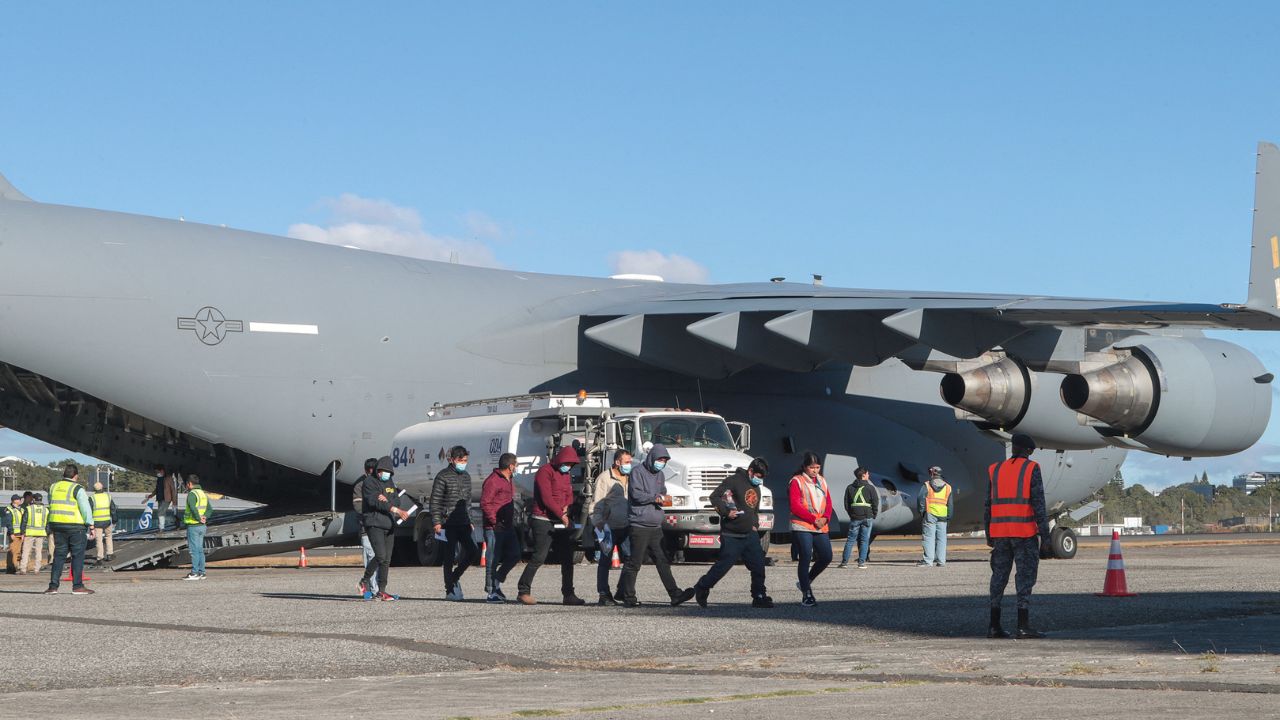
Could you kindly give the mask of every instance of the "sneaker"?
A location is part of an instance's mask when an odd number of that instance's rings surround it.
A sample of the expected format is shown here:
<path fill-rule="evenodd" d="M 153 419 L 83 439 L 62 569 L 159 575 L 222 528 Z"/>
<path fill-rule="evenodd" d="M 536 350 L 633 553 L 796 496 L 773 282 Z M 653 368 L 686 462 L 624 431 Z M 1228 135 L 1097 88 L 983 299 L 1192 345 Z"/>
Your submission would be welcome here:
<path fill-rule="evenodd" d="M 842 562 L 838 565 L 838 569 L 845 569 L 849 566 L 847 562 Z"/>
<path fill-rule="evenodd" d="M 576 594 L 570 593 L 571 594 L 564 595 L 562 603 L 567 606 L 581 606 L 586 604 L 584 600 L 576 596 Z"/>
<path fill-rule="evenodd" d="M 95 591 L 84 586 L 78 586 L 74 587 L 73 586 L 72 595 L 87 595 L 94 594 Z"/>
<path fill-rule="evenodd" d="M 938 567 L 944 567 L 946 563 L 942 562 L 935 562 L 935 566 Z"/>
<path fill-rule="evenodd" d="M 766 595 L 753 598 L 752 607 L 768 609 L 775 607 L 772 598 Z"/>
<path fill-rule="evenodd" d="M 197 580 L 200 578 L 196 573 L 192 572 L 182 578 L 182 579 L 186 581 Z"/>
<path fill-rule="evenodd" d="M 499 593 L 495 591 L 487 594 L 486 599 L 486 603 L 502 603 L 506 601 Z"/>
<path fill-rule="evenodd" d="M 700 607 L 705 608 L 708 606 L 709 590 L 708 588 L 697 587 L 696 590 L 695 600 Z"/>
<path fill-rule="evenodd" d="M 58 588 L 51 586 L 45 590 L 42 594 L 58 594 Z"/>
<path fill-rule="evenodd" d="M 611 594 L 606 592 L 607 593 L 600 593 L 599 598 L 596 604 L 599 606 L 617 606 L 619 603 Z"/>
<path fill-rule="evenodd" d="M 400 599 L 398 595 L 391 594 L 384 592 L 380 591 L 377 595 L 378 600 L 386 602 L 394 601 L 398 601 Z"/>
<path fill-rule="evenodd" d="M 203 580 L 207 579 L 207 575 L 204 573 L 200 573 L 197 578 L 199 580 Z"/>
<path fill-rule="evenodd" d="M 697 594 L 697 590 L 694 588 L 687 588 L 672 596 L 670 601 L 672 606 L 678 606 L 691 599 Z"/>
<path fill-rule="evenodd" d="M 641 606 L 643 603 L 637 599 L 624 599 L 622 605 L 626 608 L 635 608 Z"/>
<path fill-rule="evenodd" d="M 505 595 L 503 591 L 500 583 L 496 583 L 493 589 L 493 594 L 497 596 L 502 602 L 506 602 L 508 599 Z"/>
<path fill-rule="evenodd" d="M 453 589 L 448 590 L 445 595 L 445 599 L 451 601 L 462 601 L 463 599 L 461 588 L 455 585 Z"/>
<path fill-rule="evenodd" d="M 615 600 L 620 603 L 625 601 L 625 595 L 620 586 L 616 591 L 614 595 Z"/>
<path fill-rule="evenodd" d="M 530 606 L 538 604 L 536 600 L 531 594 L 525 593 L 519 593 L 517 599 L 520 604 Z"/>
<path fill-rule="evenodd" d="M 357 583 L 358 594 L 362 595 L 362 596 L 369 592 L 369 588 L 363 580 L 362 580 Z"/>
<path fill-rule="evenodd" d="M 812 594 L 808 595 L 802 600 L 801 605 L 805 607 L 812 607 L 816 606 L 816 598 Z"/>
<path fill-rule="evenodd" d="M 923 560 L 916 562 L 916 567 L 930 567 L 931 563 L 930 563 Z"/>
<path fill-rule="evenodd" d="M 366 601 L 370 601 L 374 599 L 375 595 L 373 592 L 366 588 L 362 593 L 362 600 Z"/>
<path fill-rule="evenodd" d="M 856 565 L 858 569 L 866 569 L 868 565 L 864 562 L 860 562 Z"/>

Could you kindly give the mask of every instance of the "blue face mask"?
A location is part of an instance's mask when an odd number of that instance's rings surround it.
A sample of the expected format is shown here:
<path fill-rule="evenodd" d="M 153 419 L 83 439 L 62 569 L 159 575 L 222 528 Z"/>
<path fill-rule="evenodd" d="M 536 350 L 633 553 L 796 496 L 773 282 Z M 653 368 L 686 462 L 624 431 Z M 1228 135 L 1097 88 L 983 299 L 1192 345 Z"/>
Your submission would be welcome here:
<path fill-rule="evenodd" d="M 560 473 L 568 473 L 572 466 L 567 464 L 563 464 L 558 467 Z"/>
<path fill-rule="evenodd" d="M 629 462 L 623 464 L 619 466 L 620 471 L 624 474 L 628 474 L 631 472 L 633 465 Z"/>
<path fill-rule="evenodd" d="M 390 481 L 392 474 L 386 471 L 379 473 L 379 478 L 384 481 Z"/>
<path fill-rule="evenodd" d="M 755 486 L 758 486 L 762 484 L 764 479 L 763 477 L 752 475 L 754 476 L 750 476 L 751 483 Z"/>
<path fill-rule="evenodd" d="M 667 461 L 657 460 L 653 462 L 653 468 L 658 471 L 662 470 L 667 466 Z"/>
<path fill-rule="evenodd" d="M 467 463 L 454 463 L 454 466 L 457 472 L 465 472 L 467 467 Z"/>

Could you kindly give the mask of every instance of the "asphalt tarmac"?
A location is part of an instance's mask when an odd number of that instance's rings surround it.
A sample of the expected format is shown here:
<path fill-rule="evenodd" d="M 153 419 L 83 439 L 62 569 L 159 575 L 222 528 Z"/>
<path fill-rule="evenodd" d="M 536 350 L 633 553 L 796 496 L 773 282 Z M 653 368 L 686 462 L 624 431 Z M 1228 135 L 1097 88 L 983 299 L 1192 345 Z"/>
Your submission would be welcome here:
<path fill-rule="evenodd" d="M 988 569 L 982 547 L 962 542 L 944 568 L 917 568 L 909 545 L 883 545 L 866 570 L 831 568 L 814 582 L 818 607 L 800 607 L 794 565 L 785 559 L 768 570 L 775 610 L 751 609 L 746 569 L 735 568 L 712 594 L 710 607 L 671 607 L 651 566 L 639 575 L 642 608 L 563 607 L 558 601 L 559 568 L 544 567 L 533 589 L 543 603 L 533 607 L 485 604 L 482 569 L 473 568 L 463 580 L 466 602 L 446 602 L 439 568 L 392 568 L 391 589 L 403 596 L 398 603 L 363 602 L 355 598 L 356 569 L 211 568 L 206 582 L 183 582 L 184 570 L 89 574 L 93 596 L 41 595 L 48 577 L 0 576 L 4 638 L 22 636 L 24 652 L 6 655 L 0 718 L 30 718 L 33 706 L 54 717 L 215 718 L 367 717 L 391 712 L 429 718 L 699 718 L 717 714 L 751 718 L 792 718 L 805 713 L 871 713 L 886 718 L 937 716 L 1026 718 L 1028 713 L 1086 718 L 1165 713 L 1175 717 L 1274 717 L 1280 709 L 1280 538 L 1261 536 L 1184 545 L 1134 542 L 1124 550 L 1131 598 L 1096 598 L 1105 574 L 1106 547 L 1085 545 L 1075 560 L 1043 562 L 1033 604 L 1033 622 L 1052 636 L 1039 642 L 985 639 Z M 594 568 L 577 567 L 577 593 L 594 601 Z M 692 585 L 707 565 L 683 565 L 674 570 L 681 585 Z M 1012 583 L 1006 601 L 1006 625 L 1012 626 Z"/>

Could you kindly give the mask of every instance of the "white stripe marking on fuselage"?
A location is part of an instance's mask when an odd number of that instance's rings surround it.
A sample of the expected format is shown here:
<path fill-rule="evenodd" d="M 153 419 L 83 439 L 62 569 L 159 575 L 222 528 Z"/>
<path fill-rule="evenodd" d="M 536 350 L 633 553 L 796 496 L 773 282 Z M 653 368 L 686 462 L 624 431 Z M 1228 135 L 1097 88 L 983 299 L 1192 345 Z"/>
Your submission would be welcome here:
<path fill-rule="evenodd" d="M 318 326 L 307 324 L 291 324 L 277 323 L 255 322 L 251 321 L 249 324 L 249 332 L 256 332 L 315 335 L 318 335 Z"/>

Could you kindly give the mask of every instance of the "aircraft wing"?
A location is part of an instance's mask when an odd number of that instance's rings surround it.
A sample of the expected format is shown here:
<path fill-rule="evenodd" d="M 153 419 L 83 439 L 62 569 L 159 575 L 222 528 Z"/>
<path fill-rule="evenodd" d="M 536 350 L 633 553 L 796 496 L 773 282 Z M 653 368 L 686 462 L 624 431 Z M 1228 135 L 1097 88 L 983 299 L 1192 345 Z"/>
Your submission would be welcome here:
<path fill-rule="evenodd" d="M 593 309 L 582 317 L 587 339 L 645 362 L 696 375 L 714 377 L 727 375 L 758 363 L 805 371 L 831 359 L 872 366 L 894 356 L 920 358 L 933 351 L 955 358 L 973 358 L 1000 346 L 1043 368 L 1058 360 L 1079 360 L 1081 352 L 1100 349 L 1127 335 L 1166 328 L 1207 329 L 1280 330 L 1280 149 L 1269 143 L 1259 143 L 1249 287 L 1246 303 L 1205 304 L 1076 298 L 838 289 L 787 283 L 731 285 L 681 289 L 670 285 L 667 294 Z"/>

